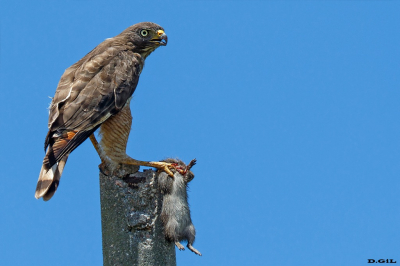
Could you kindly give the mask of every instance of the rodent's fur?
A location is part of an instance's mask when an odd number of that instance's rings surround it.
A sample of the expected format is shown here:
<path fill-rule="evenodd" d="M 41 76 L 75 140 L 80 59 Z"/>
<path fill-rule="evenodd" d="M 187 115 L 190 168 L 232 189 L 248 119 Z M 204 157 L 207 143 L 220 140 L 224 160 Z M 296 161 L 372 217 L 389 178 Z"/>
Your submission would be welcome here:
<path fill-rule="evenodd" d="M 163 172 L 159 173 L 158 180 L 159 189 L 163 195 L 163 199 L 161 217 L 164 227 L 164 234 L 168 241 L 173 241 L 180 250 L 184 250 L 184 248 L 179 241 L 188 241 L 187 247 L 193 252 L 201 256 L 201 253 L 192 246 L 195 239 L 195 229 L 191 219 L 189 206 L 188 203 L 187 186 L 190 181 L 194 178 L 194 174 L 189 170 L 196 162 L 196 160 L 192 160 L 187 167 L 182 161 L 175 159 L 167 159 L 163 162 L 173 163 L 177 164 L 178 171 L 174 169 L 171 170 L 174 172 L 174 177 L 169 176 L 167 173 Z"/>

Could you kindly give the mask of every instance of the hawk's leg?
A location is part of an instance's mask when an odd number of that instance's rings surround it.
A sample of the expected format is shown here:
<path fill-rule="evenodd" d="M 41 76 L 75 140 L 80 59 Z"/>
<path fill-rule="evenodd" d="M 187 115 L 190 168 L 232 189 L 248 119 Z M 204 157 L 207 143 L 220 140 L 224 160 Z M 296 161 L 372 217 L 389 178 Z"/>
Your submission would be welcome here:
<path fill-rule="evenodd" d="M 91 141 L 100 157 L 102 162 L 102 166 L 106 166 L 110 164 L 115 165 L 124 164 L 153 167 L 166 172 L 173 178 L 173 174 L 170 169 L 176 169 L 177 164 L 162 162 L 151 162 L 135 160 L 126 154 L 126 148 L 132 122 L 132 118 L 130 110 L 129 101 L 128 101 L 123 109 L 115 115 L 106 120 L 101 126 L 99 134 L 102 138 L 99 144 L 94 135 L 90 136 Z"/>
<path fill-rule="evenodd" d="M 90 137 L 89 137 L 93 145 L 101 160 L 101 164 L 99 166 L 100 171 L 104 174 L 107 175 L 111 174 L 106 170 L 107 166 L 107 161 L 104 157 L 104 152 L 102 152 L 102 150 L 99 144 L 94 135 L 95 134 L 91 134 Z"/>
<path fill-rule="evenodd" d="M 95 137 L 94 134 L 91 134 L 90 137 L 89 137 L 95 149 L 102 160 L 103 161 L 101 154 L 101 150 L 100 146 Z"/>
<path fill-rule="evenodd" d="M 172 177 L 174 176 L 174 175 L 169 168 L 173 168 L 177 169 L 177 164 L 172 163 L 160 162 L 152 162 L 142 161 L 136 160 L 132 158 L 125 154 L 124 158 L 122 160 L 118 160 L 119 158 L 116 161 L 116 163 L 121 164 L 125 164 L 141 166 L 146 166 L 153 167 L 166 172 L 167 173 Z M 102 162 L 100 166 L 100 168 L 104 173 L 104 169 L 107 164 L 108 159 L 103 158 L 107 156 L 105 155 L 103 150 L 93 134 L 89 137 L 100 158 Z"/>

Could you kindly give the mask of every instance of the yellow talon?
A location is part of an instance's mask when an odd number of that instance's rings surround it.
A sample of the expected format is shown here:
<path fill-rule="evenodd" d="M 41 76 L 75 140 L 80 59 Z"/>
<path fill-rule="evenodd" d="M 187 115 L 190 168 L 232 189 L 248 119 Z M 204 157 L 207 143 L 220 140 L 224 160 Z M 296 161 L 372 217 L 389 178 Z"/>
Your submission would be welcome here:
<path fill-rule="evenodd" d="M 169 176 L 174 177 L 174 175 L 170 168 L 175 168 L 174 164 L 163 162 L 150 162 L 151 165 L 149 165 L 167 173 Z"/>
<path fill-rule="evenodd" d="M 170 169 L 166 166 L 163 170 L 169 175 L 169 176 L 174 177 L 174 175 Z"/>

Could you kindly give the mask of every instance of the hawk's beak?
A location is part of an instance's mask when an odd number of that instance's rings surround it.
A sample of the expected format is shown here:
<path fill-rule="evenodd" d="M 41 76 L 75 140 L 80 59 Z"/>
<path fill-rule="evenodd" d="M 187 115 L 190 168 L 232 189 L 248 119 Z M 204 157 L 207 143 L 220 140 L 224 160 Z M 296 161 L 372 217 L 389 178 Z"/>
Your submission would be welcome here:
<path fill-rule="evenodd" d="M 158 42 L 160 44 L 158 45 L 166 46 L 168 41 L 168 37 L 167 36 L 163 30 L 158 30 L 157 33 L 157 37 L 152 39 L 152 41 Z"/>

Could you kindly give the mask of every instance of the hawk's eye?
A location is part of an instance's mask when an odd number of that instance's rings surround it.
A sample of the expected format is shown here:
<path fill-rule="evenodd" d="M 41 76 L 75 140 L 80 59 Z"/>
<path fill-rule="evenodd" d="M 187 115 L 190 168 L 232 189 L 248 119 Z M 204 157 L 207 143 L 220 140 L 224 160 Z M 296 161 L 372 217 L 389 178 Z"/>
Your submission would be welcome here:
<path fill-rule="evenodd" d="M 141 30 L 140 34 L 144 37 L 146 37 L 148 35 L 148 31 L 146 30 Z"/>

